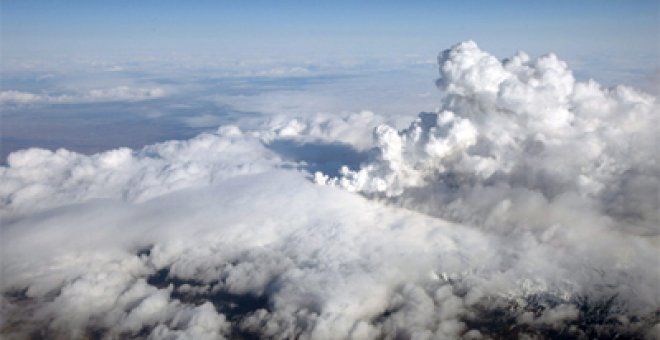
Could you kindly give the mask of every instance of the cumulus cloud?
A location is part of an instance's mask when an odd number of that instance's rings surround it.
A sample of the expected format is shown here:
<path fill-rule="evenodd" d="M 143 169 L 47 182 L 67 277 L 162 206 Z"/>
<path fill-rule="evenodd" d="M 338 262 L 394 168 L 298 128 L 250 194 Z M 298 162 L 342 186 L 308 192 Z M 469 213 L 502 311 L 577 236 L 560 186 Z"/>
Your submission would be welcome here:
<path fill-rule="evenodd" d="M 122 148 L 88 156 L 62 149 L 52 151 L 35 148 L 23 150 L 10 154 L 7 160 L 9 166 L 0 168 L 3 184 L 0 189 L 3 199 L 1 217 L 9 219 L 46 208 L 81 202 L 91 199 L 108 198 L 132 202 L 140 202 L 173 191 L 190 187 L 207 185 L 230 177 L 258 172 L 264 169 L 275 167 L 277 156 L 268 152 L 258 138 L 244 138 L 242 133 L 236 126 L 225 126 L 213 134 L 202 134 L 190 140 L 166 142 L 149 146 L 137 151 L 126 148 Z"/>
<path fill-rule="evenodd" d="M 566 64 L 552 54 L 533 59 L 522 53 L 502 62 L 480 49 L 472 42 L 465 42 L 439 55 L 440 77 L 437 83 L 444 95 L 442 108 L 438 112 L 421 114 L 407 129 L 399 131 L 387 125 L 380 125 L 373 131 L 377 152 L 374 158 L 357 171 L 344 169 L 341 177 L 331 179 L 317 173 L 318 181 L 337 185 L 349 190 L 395 198 L 415 200 L 419 198 L 430 204 L 429 209 L 446 210 L 438 213 L 481 224 L 487 223 L 486 218 L 511 218 L 511 203 L 518 210 L 532 202 L 550 206 L 569 205 L 655 234 L 660 221 L 658 195 L 660 169 L 655 144 L 657 138 L 658 108 L 654 97 L 623 86 L 610 89 L 603 88 L 594 81 L 576 82 Z M 526 216 L 519 216 L 527 226 L 536 224 Z M 498 219 L 495 224 L 508 224 Z"/>
<path fill-rule="evenodd" d="M 19 105 L 42 104 L 67 104 L 86 103 L 105 102 L 128 101 L 141 101 L 163 97 L 167 93 L 164 89 L 159 87 L 147 88 L 137 88 L 126 86 L 118 86 L 116 87 L 101 89 L 93 89 L 83 93 L 77 94 L 62 94 L 56 95 L 26 92 L 11 90 L 0 92 L 0 105 Z"/>
<path fill-rule="evenodd" d="M 259 337 L 264 338 L 357 339 L 527 337 L 653 337 L 660 300 L 657 295 L 658 223 L 658 161 L 653 151 L 658 108 L 654 98 L 626 87 L 606 89 L 593 82 L 576 82 L 564 62 L 552 55 L 532 59 L 521 53 L 501 62 L 468 41 L 439 55 L 442 105 L 438 112 L 420 114 L 405 130 L 394 129 L 381 116 L 367 111 L 340 115 L 274 116 L 248 128 L 228 125 L 188 140 L 164 142 L 135 150 L 122 148 L 88 156 L 63 150 L 27 149 L 10 154 L 7 167 L 0 167 L 0 212 L 3 223 L 2 300 L 1 335 L 10 338 L 57 336 L 67 338 L 104 337 L 178 339 Z"/>

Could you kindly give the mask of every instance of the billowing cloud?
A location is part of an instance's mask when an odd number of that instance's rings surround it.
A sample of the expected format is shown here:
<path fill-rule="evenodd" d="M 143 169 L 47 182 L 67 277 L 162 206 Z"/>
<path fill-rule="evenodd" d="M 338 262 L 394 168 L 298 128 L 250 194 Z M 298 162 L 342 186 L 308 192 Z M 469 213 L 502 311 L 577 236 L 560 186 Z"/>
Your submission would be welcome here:
<path fill-rule="evenodd" d="M 578 214 L 593 213 L 594 217 L 609 220 L 594 224 L 616 224 L 617 228 L 636 229 L 641 233 L 658 234 L 660 221 L 659 187 L 660 171 L 656 147 L 659 115 L 655 98 L 627 87 L 603 88 L 593 81 L 576 82 L 566 64 L 552 54 L 533 59 L 522 53 L 502 62 L 482 51 L 472 42 L 464 42 L 441 54 L 439 87 L 444 95 L 442 108 L 437 112 L 420 114 L 407 129 L 399 131 L 387 125 L 380 125 L 374 131 L 376 150 L 373 159 L 357 170 L 344 169 L 341 177 L 330 178 L 319 172 L 317 181 L 337 185 L 346 189 L 411 202 L 415 209 L 429 209 L 444 217 L 479 224 L 491 224 L 497 228 L 518 224 L 527 229 L 538 226 L 544 229 L 550 224 L 575 224 L 574 220 L 561 221 L 566 212 L 558 213 L 555 219 L 547 215 L 554 210 L 545 210 L 538 223 L 529 215 L 542 206 L 573 210 Z M 529 206 L 530 212 L 522 213 L 523 207 Z"/>
<path fill-rule="evenodd" d="M 32 149 L 11 153 L 7 167 L 0 168 L 0 213 L 3 220 L 2 335 L 9 338 L 35 336 L 180 339 L 260 337 L 265 338 L 354 339 L 528 337 L 558 336 L 573 337 L 654 336 L 660 302 L 657 292 L 658 236 L 658 164 L 654 149 L 658 112 L 655 98 L 625 87 L 605 89 L 594 82 L 577 83 L 564 63 L 553 55 L 532 59 L 522 53 L 502 63 L 470 42 L 464 42 L 439 55 L 442 108 L 437 112 L 421 114 L 401 132 L 385 124 L 384 118 L 368 111 L 344 115 L 278 116 L 251 127 L 225 126 L 189 140 L 153 144 L 140 150 L 118 149 L 92 155 Z"/>
<path fill-rule="evenodd" d="M 93 89 L 83 93 L 75 94 L 46 94 L 26 92 L 11 90 L 0 92 L 0 105 L 19 105 L 42 104 L 68 104 L 85 103 L 108 102 L 127 101 L 129 102 L 153 99 L 162 97 L 167 93 L 164 89 L 159 87 L 147 88 L 138 88 L 126 86 L 118 86 L 116 87 L 101 89 Z"/>

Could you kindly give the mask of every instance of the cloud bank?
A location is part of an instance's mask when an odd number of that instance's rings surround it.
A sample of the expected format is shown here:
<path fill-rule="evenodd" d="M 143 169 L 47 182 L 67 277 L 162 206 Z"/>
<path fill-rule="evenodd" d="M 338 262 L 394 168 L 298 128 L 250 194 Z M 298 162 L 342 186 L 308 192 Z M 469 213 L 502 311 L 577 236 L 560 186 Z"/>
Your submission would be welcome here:
<path fill-rule="evenodd" d="M 593 337 L 650 337 L 657 336 L 658 286 L 658 192 L 660 175 L 655 148 L 658 113 L 655 98 L 626 87 L 604 89 L 594 82 L 576 82 L 566 64 L 553 55 L 531 59 L 522 53 L 502 62 L 467 41 L 443 52 L 439 57 L 442 104 L 438 112 L 420 114 L 406 129 L 398 131 L 373 112 L 299 117 L 277 116 L 249 129 L 228 125 L 189 140 L 160 143 L 139 150 L 119 149 L 87 156 L 64 150 L 28 149 L 12 153 L 0 173 L 0 215 L 2 222 L 2 337 L 209 339 L 229 338 L 398 339 Z"/>

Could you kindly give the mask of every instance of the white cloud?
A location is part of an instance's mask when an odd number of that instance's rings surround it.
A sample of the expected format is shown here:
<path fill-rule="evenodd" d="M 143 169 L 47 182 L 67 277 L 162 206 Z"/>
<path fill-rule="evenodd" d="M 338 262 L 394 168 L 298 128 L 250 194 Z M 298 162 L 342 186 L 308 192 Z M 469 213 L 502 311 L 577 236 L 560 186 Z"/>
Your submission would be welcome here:
<path fill-rule="evenodd" d="M 116 86 L 116 87 L 101 89 L 93 89 L 83 93 L 77 94 L 64 94 L 56 95 L 32 93 L 12 90 L 0 92 L 0 105 L 17 105 L 40 104 L 65 104 L 88 103 L 103 102 L 140 101 L 154 99 L 162 97 L 166 95 L 166 91 L 162 88 L 158 87 L 148 88 L 137 88 L 126 86 Z"/>
<path fill-rule="evenodd" d="M 658 194 L 660 168 L 654 141 L 658 134 L 659 113 L 655 98 L 627 87 L 604 89 L 594 81 L 576 82 L 564 63 L 552 54 L 531 60 L 523 52 L 503 63 L 482 51 L 472 42 L 466 42 L 442 53 L 439 58 L 441 77 L 438 81 L 445 105 L 436 113 L 423 113 L 406 129 L 399 131 L 387 125 L 377 127 L 374 133 L 377 149 L 374 159 L 356 171 L 345 169 L 342 177 L 331 179 L 318 173 L 317 178 L 353 191 L 382 194 L 388 197 L 406 197 L 429 209 L 438 209 L 437 203 L 442 202 L 436 215 L 485 225 L 492 218 L 497 225 L 520 224 L 530 227 L 536 224 L 528 214 L 521 214 L 521 208 L 538 199 L 541 205 L 556 206 L 573 204 L 577 210 L 616 220 L 629 227 L 636 226 L 657 235 L 660 220 Z M 551 223 L 546 215 L 540 224 L 544 228 Z M 570 222 L 555 220 L 561 224 Z"/>
<path fill-rule="evenodd" d="M 45 208 L 70 204 L 98 198 L 109 198 L 140 202 L 173 191 L 190 187 L 207 185 L 231 177 L 264 171 L 278 164 L 278 157 L 264 148 L 260 140 L 256 138 L 245 138 L 239 128 L 227 126 L 219 129 L 217 134 L 202 134 L 190 140 L 180 141 L 171 141 L 146 147 L 138 151 L 122 148 L 88 156 L 62 149 L 54 152 L 37 148 L 23 150 L 10 154 L 7 167 L 0 168 L 3 184 L 0 188 L 0 194 L 3 198 L 1 216 L 6 219 Z"/>
<path fill-rule="evenodd" d="M 160 143 L 138 150 L 118 149 L 87 156 L 64 150 L 27 149 L 10 154 L 7 167 L 0 167 L 0 207 L 3 237 L 2 286 L 2 335 L 52 334 L 71 339 L 100 333 L 108 337 L 217 338 L 247 335 L 275 338 L 471 338 L 503 336 L 507 330 L 532 337 L 550 329 L 567 336 L 643 335 L 654 327 L 652 315 L 660 306 L 657 294 L 657 204 L 658 172 L 653 140 L 658 112 L 654 98 L 628 88 L 604 89 L 593 82 L 576 83 L 564 64 L 553 55 L 531 60 L 521 54 L 502 64 L 468 41 L 440 55 L 443 108 L 437 113 L 422 114 L 403 132 L 383 124 L 386 119 L 370 112 L 337 115 L 275 116 L 245 129 L 229 125 L 189 140 Z M 349 159 L 363 165 L 334 178 L 328 171 Z M 324 170 L 316 178 L 336 186 L 314 185 L 310 170 Z M 614 295 L 613 303 L 599 305 Z"/>

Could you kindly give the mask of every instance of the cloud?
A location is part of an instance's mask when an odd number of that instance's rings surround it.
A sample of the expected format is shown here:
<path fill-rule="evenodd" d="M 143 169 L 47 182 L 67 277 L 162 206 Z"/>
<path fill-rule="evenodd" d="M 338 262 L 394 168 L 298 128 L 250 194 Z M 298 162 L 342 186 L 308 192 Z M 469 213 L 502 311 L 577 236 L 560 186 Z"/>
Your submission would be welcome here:
<path fill-rule="evenodd" d="M 147 100 L 159 98 L 166 95 L 166 91 L 162 88 L 158 87 L 150 88 L 137 88 L 125 86 L 119 86 L 105 89 L 93 89 L 81 94 L 63 94 L 59 95 L 41 94 L 11 90 L 0 92 L 0 105 L 20 105 L 43 104 L 69 104 L 86 103 L 109 102 L 120 102 L 125 101 L 130 102 Z"/>
<path fill-rule="evenodd" d="M 502 62 L 480 49 L 472 42 L 465 42 L 440 54 L 440 78 L 437 83 L 444 96 L 444 106 L 437 112 L 420 114 L 407 129 L 399 131 L 387 125 L 380 125 L 374 130 L 375 156 L 359 170 L 344 169 L 342 177 L 332 178 L 317 173 L 317 179 L 350 190 L 404 200 L 413 200 L 420 210 L 426 203 L 441 216 L 486 225 L 489 219 L 496 218 L 497 226 L 513 224 L 535 225 L 528 214 L 512 217 L 532 202 L 548 206 L 575 205 L 576 210 L 607 218 L 628 228 L 637 227 L 655 235 L 660 221 L 658 195 L 660 172 L 654 140 L 658 133 L 658 108 L 655 98 L 627 87 L 603 88 L 594 81 L 576 82 L 566 64 L 551 54 L 531 60 L 524 52 Z"/>
<path fill-rule="evenodd" d="M 46 208 L 81 202 L 97 198 L 110 198 L 133 202 L 140 202 L 173 191 L 190 187 L 207 185 L 226 178 L 258 172 L 274 167 L 277 157 L 266 150 L 258 138 L 244 138 L 242 133 L 236 126 L 221 127 L 216 134 L 202 134 L 192 139 L 183 141 L 171 141 L 146 147 L 138 151 L 122 148 L 88 156 L 62 149 L 55 151 L 33 148 L 12 153 L 8 158 L 8 167 L 0 169 L 4 182 L 0 191 L 3 198 L 1 216 L 6 219 Z"/>
<path fill-rule="evenodd" d="M 576 83 L 566 65 L 552 54 L 532 60 L 522 53 L 502 63 L 468 41 L 440 54 L 442 106 L 438 112 L 421 114 L 402 131 L 384 124 L 387 119 L 368 111 L 335 115 L 272 116 L 248 127 L 226 126 L 188 140 L 159 143 L 136 150 L 123 148 L 86 156 L 62 149 L 55 152 L 32 148 L 10 154 L 7 167 L 0 167 L 0 216 L 3 220 L 2 307 L 1 333 L 6 337 L 51 336 L 66 337 L 236 338 L 241 337 L 326 339 L 532 337 L 555 335 L 569 337 L 652 336 L 660 303 L 657 294 L 657 201 L 658 175 L 653 140 L 657 110 L 654 98 L 629 88 L 603 89 L 594 82 Z"/>

